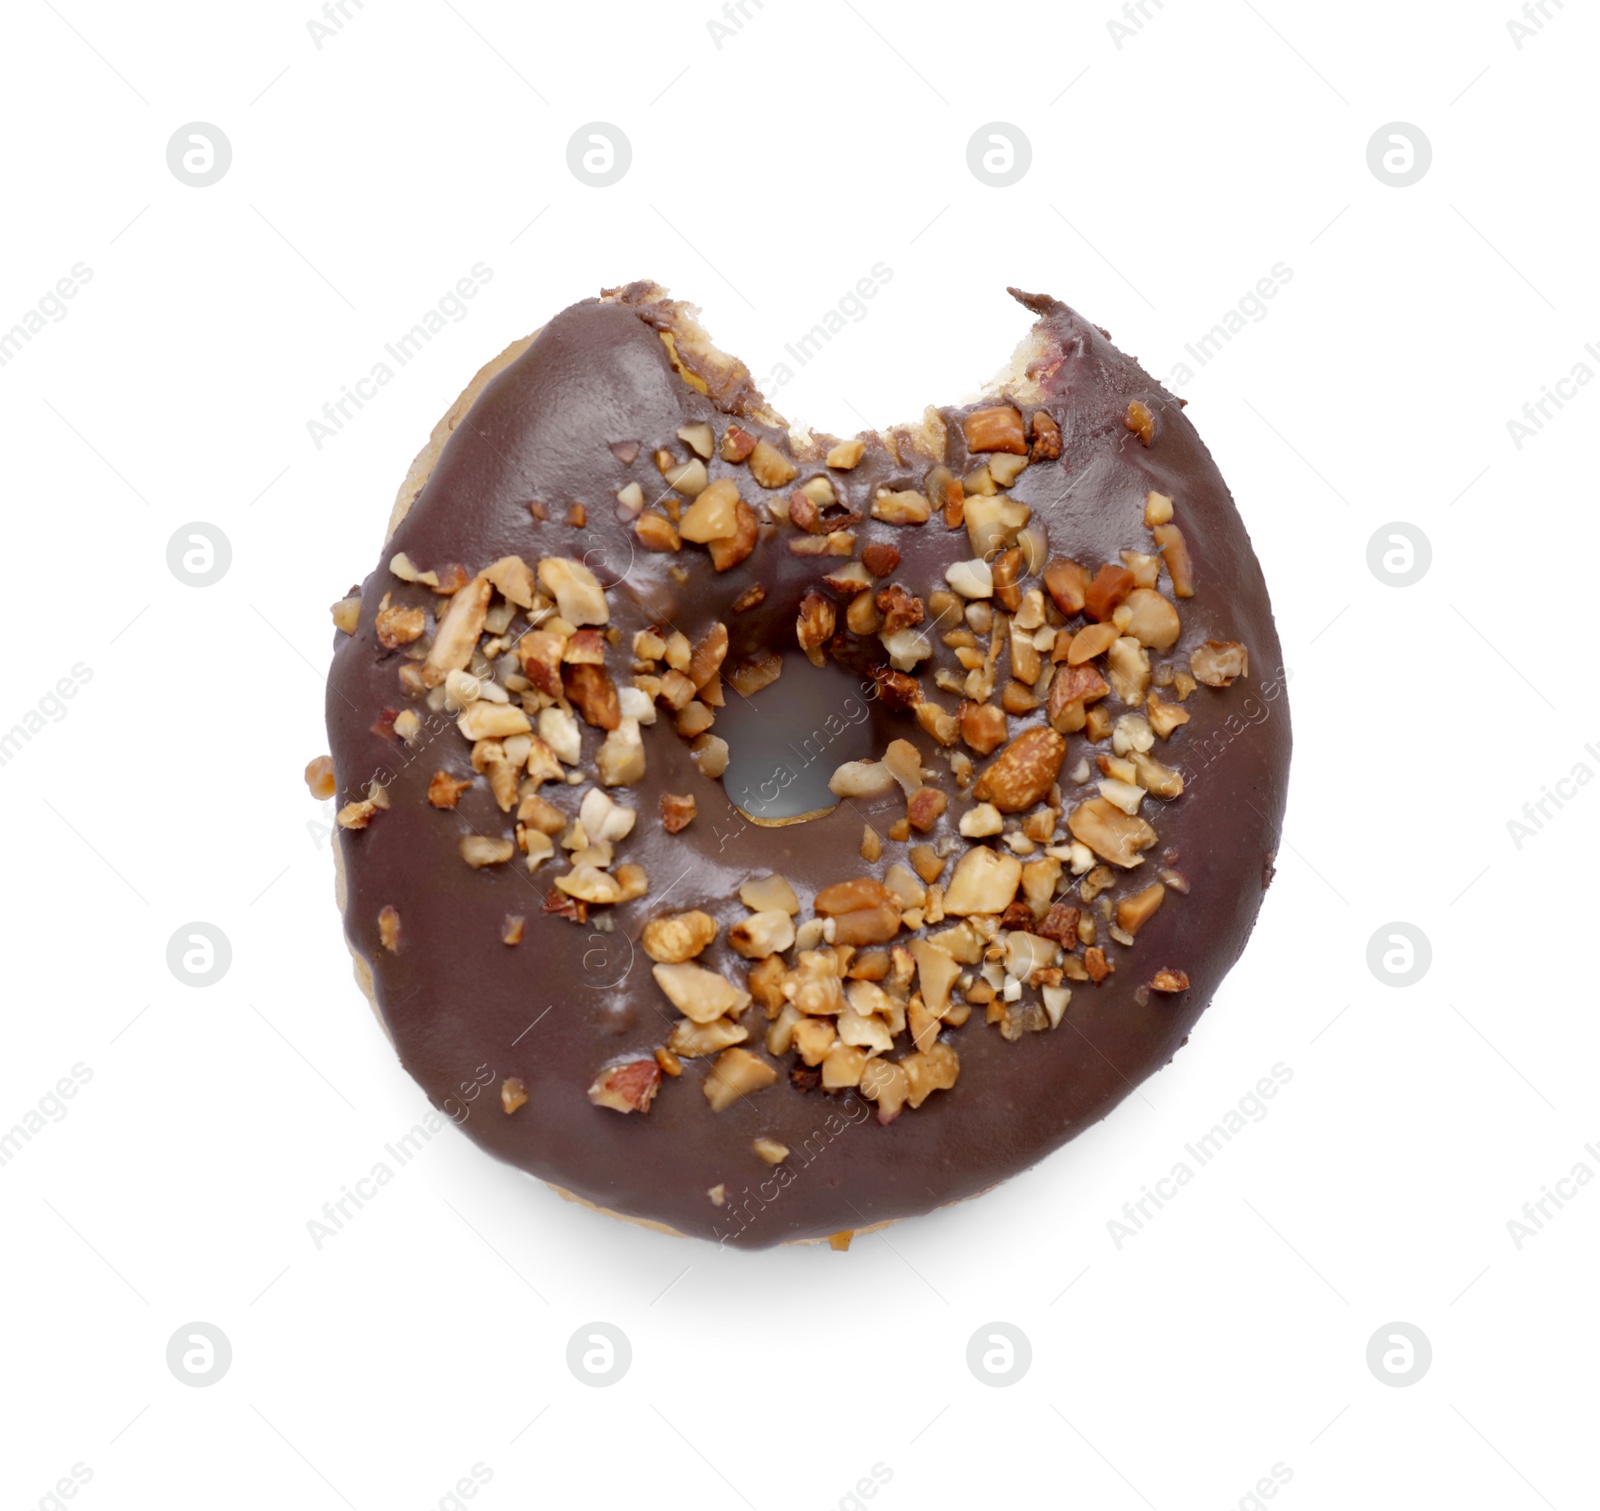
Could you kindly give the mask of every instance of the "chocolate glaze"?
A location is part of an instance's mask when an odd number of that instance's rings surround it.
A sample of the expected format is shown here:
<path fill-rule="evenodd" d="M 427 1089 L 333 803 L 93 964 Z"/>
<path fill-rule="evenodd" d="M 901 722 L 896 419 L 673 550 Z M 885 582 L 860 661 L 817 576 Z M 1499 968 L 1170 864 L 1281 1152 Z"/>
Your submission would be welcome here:
<path fill-rule="evenodd" d="M 626 637 L 611 666 L 623 683 L 634 630 L 675 625 L 694 642 L 719 618 L 732 632 L 730 660 L 764 645 L 795 658 L 795 606 L 835 559 L 795 557 L 774 525 L 743 564 L 718 575 L 703 550 L 647 554 L 615 518 L 614 494 L 635 479 L 655 497 L 654 447 L 685 453 L 678 426 L 706 418 L 720 437 L 728 416 L 789 451 L 741 368 L 710 373 L 712 400 L 683 381 L 658 333 L 674 316 L 650 285 L 567 308 L 481 393 L 363 586 L 358 633 L 338 636 L 326 708 L 341 802 L 360 796 L 374 775 L 386 780 L 390 806 L 365 830 L 339 833 L 348 886 L 345 926 L 351 946 L 372 965 L 377 1004 L 407 1071 L 491 1153 L 607 1209 L 754 1248 L 908 1216 L 978 1193 L 1022 1170 L 1105 1115 L 1176 1051 L 1244 946 L 1263 896 L 1285 801 L 1291 737 L 1279 648 L 1263 576 L 1223 479 L 1178 402 L 1080 315 L 1048 297 L 1017 295 L 1039 318 L 1033 376 L 1064 437 L 1062 460 L 1029 466 L 1010 490 L 1048 530 L 1050 551 L 1094 568 L 1126 548 L 1151 550 L 1141 516 L 1147 489 L 1171 494 L 1194 561 L 1197 596 L 1180 602 L 1183 638 L 1166 657 L 1181 666 L 1205 638 L 1245 642 L 1251 673 L 1223 691 L 1201 687 L 1186 702 L 1193 719 L 1154 753 L 1188 778 L 1180 799 L 1146 803 L 1161 842 L 1131 879 L 1144 886 L 1156 864 L 1175 859 L 1192 891 L 1169 897 L 1129 950 L 1102 940 L 1119 969 L 1101 986 L 1077 983 L 1061 1027 L 1007 1043 L 979 1012 L 947 1037 L 960 1054 L 959 1084 L 881 1127 L 863 1100 L 779 1083 L 713 1115 L 699 1089 L 710 1062 L 690 1059 L 643 1116 L 592 1107 L 585 1092 L 602 1063 L 652 1053 L 674 1018 L 633 940 L 651 917 L 698 906 L 723 927 L 702 962 L 737 979 L 745 966 L 721 942 L 746 912 L 735 894 L 748 876 L 779 870 L 808 905 L 825 884 L 882 870 L 908 847 L 887 842 L 876 868 L 860 862 L 861 812 L 847 804 L 809 823 L 777 829 L 747 824 L 664 719 L 646 728 L 647 778 L 612 795 L 640 811 L 617 857 L 646 867 L 650 894 L 581 926 L 540 911 L 556 861 L 530 877 L 520 862 L 472 871 L 457 851 L 463 834 L 511 832 L 481 778 L 453 813 L 430 808 L 424 794 L 435 769 L 470 778 L 469 745 L 444 718 L 415 751 L 373 729 L 385 708 L 403 708 L 398 656 L 377 644 L 372 623 L 380 597 L 442 609 L 443 599 L 391 576 L 386 563 L 401 549 L 424 571 L 458 561 L 471 574 L 505 554 L 584 557 L 608 587 L 612 623 Z M 856 472 L 832 474 L 842 493 L 864 510 L 878 486 L 917 487 L 933 461 L 968 470 L 957 409 L 949 409 L 945 455 L 918 453 L 907 431 L 891 437 L 900 457 L 873 440 Z M 882 539 L 903 556 L 893 577 L 924 597 L 970 549 L 964 530 L 946 531 L 937 514 L 923 527 L 860 522 L 857 549 Z M 872 704 L 874 748 L 907 737 L 954 790 L 932 741 L 880 700 Z M 700 816 L 676 837 L 660 828 L 657 799 L 666 791 L 697 794 Z M 1188 971 L 1187 993 L 1135 997 L 1159 966 Z M 1155 410 L 1158 433 L 1148 449 L 1123 424 L 1131 398 Z M 514 1074 L 527 1082 L 529 1103 L 509 1117 L 498 1106 L 499 1081 Z M 387 904 L 402 918 L 398 952 L 379 947 L 377 915 Z M 764 1135 L 795 1151 L 782 1167 L 767 1167 L 750 1149 Z M 712 459 L 711 476 L 735 475 L 748 502 L 764 499 L 746 469 Z M 767 597 L 754 611 L 733 615 L 731 601 L 759 580 Z M 499 938 L 506 914 L 526 915 L 525 941 L 509 948 Z M 1063 773 L 1096 749 L 1073 735 Z M 824 440 L 800 459 L 803 477 L 821 469 Z M 761 1053 L 762 1010 L 750 1008 L 751 1048 Z M 608 448 L 637 440 L 638 460 L 626 466 Z M 565 523 L 571 502 L 587 504 L 587 528 Z M 584 787 L 545 795 L 573 810 Z M 584 761 L 590 764 L 601 733 L 584 727 Z M 948 832 L 964 802 L 953 802 L 938 832 Z M 1043 713 L 1009 721 L 1013 737 Z"/>

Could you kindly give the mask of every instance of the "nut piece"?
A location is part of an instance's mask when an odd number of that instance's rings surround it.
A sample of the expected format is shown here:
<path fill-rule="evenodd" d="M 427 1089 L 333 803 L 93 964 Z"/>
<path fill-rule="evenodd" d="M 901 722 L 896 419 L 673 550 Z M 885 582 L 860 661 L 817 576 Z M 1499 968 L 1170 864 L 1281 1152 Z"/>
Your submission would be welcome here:
<path fill-rule="evenodd" d="M 798 915 L 800 908 L 798 899 L 792 887 L 782 875 L 773 874 L 762 878 L 748 880 L 741 887 L 739 893 L 740 900 L 754 912 L 781 910 L 791 917 Z"/>
<path fill-rule="evenodd" d="M 1127 814 L 1102 796 L 1081 803 L 1068 817 L 1068 828 L 1072 835 L 1107 861 L 1127 869 L 1141 863 L 1139 852 L 1149 848 L 1158 838 L 1155 830 L 1143 819 Z M 946 911 L 956 911 L 946 898 Z"/>
<path fill-rule="evenodd" d="M 380 609 L 375 618 L 375 631 L 380 642 L 386 649 L 395 649 L 416 640 L 424 630 L 427 616 L 420 607 L 391 606 Z"/>
<path fill-rule="evenodd" d="M 1157 544 L 1173 582 L 1175 596 L 1182 598 L 1192 597 L 1194 592 L 1192 560 L 1182 533 L 1177 525 L 1168 523 L 1157 526 L 1153 532 Z"/>
<path fill-rule="evenodd" d="M 813 903 L 814 912 L 821 918 L 832 918 L 834 923 L 833 944 L 855 946 L 883 943 L 893 939 L 900 929 L 902 906 L 896 894 L 881 882 L 871 878 L 859 878 L 830 885 L 817 894 Z"/>
<path fill-rule="evenodd" d="M 335 795 L 336 787 L 334 776 L 334 768 L 331 756 L 321 755 L 312 759 L 305 767 L 304 778 L 312 797 L 320 801 L 330 799 Z"/>
<path fill-rule="evenodd" d="M 1150 490 L 1147 494 L 1144 515 L 1144 522 L 1151 529 L 1170 522 L 1173 516 L 1173 498 Z"/>
<path fill-rule="evenodd" d="M 1042 409 L 1032 415 L 1030 423 L 1033 441 L 1029 454 L 1031 461 L 1054 460 L 1062 454 L 1062 439 L 1060 429 L 1051 415 Z"/>
<path fill-rule="evenodd" d="M 737 506 L 740 501 L 737 485 L 731 478 L 719 478 L 701 491 L 679 520 L 678 531 L 683 539 L 702 544 L 734 535 L 737 528 Z"/>
<path fill-rule="evenodd" d="M 944 909 L 948 915 L 1002 914 L 1015 897 L 1022 873 L 1022 862 L 1013 856 L 979 845 L 969 849 L 958 864 L 944 896 Z M 1156 836 L 1151 830 L 1151 844 Z"/>
<path fill-rule="evenodd" d="M 1138 893 L 1120 900 L 1116 907 L 1117 925 L 1130 935 L 1136 935 L 1140 928 L 1160 907 L 1165 894 L 1165 887 L 1159 882 L 1155 882 Z"/>
<path fill-rule="evenodd" d="M 751 472 L 761 486 L 770 489 L 775 489 L 786 485 L 798 475 L 798 468 L 787 458 L 765 439 L 756 441 L 748 459 Z"/>
<path fill-rule="evenodd" d="M 1191 719 L 1189 713 L 1178 704 L 1170 704 L 1162 700 L 1158 694 L 1153 692 L 1148 695 L 1145 706 L 1145 712 L 1152 730 L 1163 740 L 1167 740 L 1177 728 Z"/>
<path fill-rule="evenodd" d="M 1012 741 L 979 778 L 971 792 L 979 802 L 990 802 L 1003 813 L 1022 812 L 1047 795 L 1060 770 L 1067 750 L 1066 740 L 1054 729 L 1043 726 L 1029 729 Z"/>
<path fill-rule="evenodd" d="M 588 1089 L 588 1097 L 592 1104 L 625 1113 L 636 1111 L 647 1112 L 661 1082 L 661 1068 L 652 1057 L 628 1062 L 603 1070 Z"/>
<path fill-rule="evenodd" d="M 713 1111 L 720 1112 L 740 1098 L 771 1085 L 778 1079 L 777 1069 L 742 1048 L 730 1048 L 722 1053 L 716 1061 L 702 1088 Z"/>
<path fill-rule="evenodd" d="M 454 595 L 437 630 L 433 644 L 425 661 L 422 676 L 427 686 L 442 685 L 449 670 L 463 670 L 468 666 L 484 624 L 492 592 L 491 584 L 482 577 L 474 579 Z"/>
<path fill-rule="evenodd" d="M 529 1096 L 525 1082 L 519 1077 L 509 1077 L 503 1080 L 501 1090 L 501 1100 L 503 1111 L 508 1115 L 513 1113 L 528 1102 Z"/>
<path fill-rule="evenodd" d="M 798 643 L 814 666 L 822 667 L 826 661 L 824 648 L 835 632 L 837 620 L 835 605 L 830 600 L 815 592 L 808 592 L 801 601 L 796 628 Z"/>
<path fill-rule="evenodd" d="M 962 420 L 962 427 L 968 451 L 973 453 L 1002 452 L 1025 456 L 1029 451 L 1022 414 L 1008 404 L 973 411 Z"/>
<path fill-rule="evenodd" d="M 1151 409 L 1140 400 L 1133 400 L 1128 405 L 1124 421 L 1126 428 L 1138 435 L 1143 445 L 1147 447 L 1152 444 L 1155 431 L 1155 416 Z"/>
<path fill-rule="evenodd" d="M 675 964 L 690 960 L 701 953 L 716 937 L 718 930 L 716 922 L 704 911 L 694 910 L 651 920 L 645 926 L 640 937 L 642 946 L 651 959 L 665 964 Z"/>
<path fill-rule="evenodd" d="M 696 817 L 696 800 L 693 795 L 681 796 L 664 792 L 659 800 L 663 827 L 669 835 L 680 832 Z"/>
<path fill-rule="evenodd" d="M 893 525 L 921 524 L 927 521 L 931 511 L 929 500 L 916 490 L 894 490 L 881 487 L 875 495 L 871 508 L 871 515 L 875 518 Z"/>
<path fill-rule="evenodd" d="M 652 966 L 652 973 L 657 983 L 679 1011 L 697 1023 L 707 1023 L 725 1014 L 738 1015 L 748 1007 L 752 999 L 751 994 L 735 986 L 717 973 L 690 963 L 669 963 Z"/>
<path fill-rule="evenodd" d="M 1177 993 L 1187 990 L 1191 984 L 1186 972 L 1173 968 L 1161 968 L 1151 980 L 1150 985 L 1153 990 L 1164 993 Z"/>
<path fill-rule="evenodd" d="M 1207 640 L 1190 654 L 1190 667 L 1198 681 L 1208 686 L 1220 688 L 1230 686 L 1236 677 L 1248 674 L 1248 652 L 1240 642 Z"/>
<path fill-rule="evenodd" d="M 1049 562 L 1042 575 L 1045 587 L 1061 612 L 1069 618 L 1083 611 L 1088 580 L 1086 572 L 1077 562 L 1062 557 Z"/>
<path fill-rule="evenodd" d="M 962 704 L 959 716 L 961 736 L 968 746 L 980 755 L 988 755 L 1006 739 L 1006 720 L 1004 712 L 998 707 L 989 703 L 977 704 L 968 702 Z"/>
<path fill-rule="evenodd" d="M 730 425 L 725 433 L 720 450 L 720 454 L 724 460 L 733 463 L 741 463 L 748 459 L 756 444 L 755 438 L 737 425 Z"/>
<path fill-rule="evenodd" d="M 954 1088 L 959 1074 L 959 1061 L 954 1049 L 946 1044 L 936 1042 L 927 1050 L 912 1055 L 900 1062 L 909 1082 L 908 1104 L 914 1109 L 919 1107 L 934 1090 Z"/>
<path fill-rule="evenodd" d="M 912 829 L 920 833 L 930 832 L 947 807 L 948 799 L 946 793 L 937 787 L 927 786 L 919 789 L 908 799 L 907 820 Z"/>
<path fill-rule="evenodd" d="M 352 595 L 331 605 L 331 614 L 337 629 L 349 635 L 354 635 L 358 629 L 361 600 L 359 595 Z"/>
<path fill-rule="evenodd" d="M 826 466 L 840 470 L 851 470 L 858 465 L 864 452 L 864 442 L 858 439 L 839 442 L 826 455 Z"/>
<path fill-rule="evenodd" d="M 385 905 L 378 914 L 378 924 L 380 944 L 392 953 L 397 953 L 400 934 L 400 917 L 396 909 L 391 905 Z"/>
<path fill-rule="evenodd" d="M 603 590 L 592 571 L 580 561 L 568 558 L 546 558 L 540 561 L 538 571 L 539 581 L 545 591 L 555 598 L 560 616 L 573 626 L 602 625 L 609 622 L 609 611 Z"/>
<path fill-rule="evenodd" d="M 464 860 L 475 869 L 501 864 L 510 859 L 516 847 L 512 839 L 496 838 L 479 835 L 468 835 L 460 841 L 460 852 Z"/>
<path fill-rule="evenodd" d="M 764 1137 L 753 1140 L 752 1150 L 765 1162 L 770 1165 L 778 1164 L 788 1157 L 791 1151 L 787 1146 L 778 1141 Z"/>
<path fill-rule="evenodd" d="M 1175 608 L 1160 592 L 1139 586 L 1129 593 L 1124 605 L 1132 612 L 1123 628 L 1123 633 L 1137 639 L 1145 646 L 1157 649 L 1167 649 L 1177 642 L 1182 624 Z"/>
<path fill-rule="evenodd" d="M 783 908 L 760 911 L 729 929 L 728 944 L 742 957 L 752 960 L 760 960 L 790 948 L 795 943 L 795 931 L 790 914 Z"/>

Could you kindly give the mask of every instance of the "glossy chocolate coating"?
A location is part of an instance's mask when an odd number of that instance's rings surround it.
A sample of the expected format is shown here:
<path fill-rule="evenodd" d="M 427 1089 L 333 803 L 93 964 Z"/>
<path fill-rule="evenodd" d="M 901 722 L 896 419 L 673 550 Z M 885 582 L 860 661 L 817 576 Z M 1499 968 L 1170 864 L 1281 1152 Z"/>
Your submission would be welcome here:
<path fill-rule="evenodd" d="M 644 730 L 648 771 L 641 786 L 611 792 L 640 815 L 616 857 L 647 869 L 649 895 L 575 923 L 540 910 L 560 861 L 470 870 L 457 849 L 464 834 L 512 832 L 480 777 L 454 812 L 433 809 L 424 794 L 436 769 L 471 779 L 470 746 L 446 719 L 413 750 L 373 729 L 384 710 L 408 707 L 397 676 L 403 655 L 382 649 L 372 627 L 379 598 L 441 609 L 443 600 L 386 570 L 398 550 L 424 571 L 460 562 L 470 575 L 505 554 L 586 558 L 604 584 L 621 643 L 608 664 L 625 686 L 633 632 L 648 625 L 679 628 L 695 642 L 719 619 L 732 633 L 729 662 L 763 645 L 796 659 L 796 604 L 837 559 L 792 555 L 792 527 L 765 525 L 754 555 L 719 575 L 702 548 L 648 554 L 616 518 L 614 495 L 632 480 L 656 497 L 655 447 L 688 454 L 676 431 L 688 420 L 709 420 L 719 438 L 730 417 L 788 452 L 788 438 L 750 418 L 761 402 L 746 382 L 712 383 L 716 403 L 683 380 L 657 331 L 671 316 L 633 289 L 562 311 L 475 401 L 364 585 L 358 632 L 338 637 L 326 708 L 341 803 L 384 777 L 390 805 L 364 830 L 339 833 L 348 885 L 345 925 L 352 947 L 372 965 L 377 1004 L 407 1070 L 493 1154 L 600 1206 L 704 1237 L 758 1247 L 913 1215 L 980 1192 L 1025 1168 L 1100 1118 L 1174 1054 L 1245 944 L 1267 885 L 1286 793 L 1291 738 L 1279 647 L 1263 576 L 1223 479 L 1177 401 L 1076 312 L 1048 298 L 1018 295 L 1040 318 L 1034 376 L 1065 441 L 1061 460 L 1031 464 L 1009 490 L 1048 531 L 1050 550 L 1094 569 L 1126 549 L 1153 550 L 1142 514 L 1149 489 L 1171 495 L 1193 559 L 1197 596 L 1179 602 L 1183 638 L 1164 658 L 1181 667 L 1204 639 L 1243 641 L 1251 671 L 1227 689 L 1199 688 L 1186 702 L 1193 719 L 1153 752 L 1188 779 L 1178 800 L 1145 802 L 1160 838 L 1120 896 L 1172 862 L 1189 878 L 1189 895 L 1171 893 L 1128 950 L 1101 939 L 1118 970 L 1101 985 L 1076 983 L 1063 1024 L 1007 1043 L 979 1010 L 946 1037 L 960 1055 L 959 1084 L 880 1127 L 865 1100 L 791 1085 L 786 1055 L 778 1083 L 713 1114 L 700 1089 L 710 1061 L 689 1059 L 642 1116 L 591 1106 L 585 1092 L 602 1064 L 652 1054 L 675 1018 L 635 941 L 646 921 L 665 912 L 704 908 L 723 928 L 701 962 L 740 981 L 747 966 L 725 946 L 727 928 L 747 915 L 736 894 L 748 877 L 778 870 L 798 891 L 804 919 L 822 886 L 882 870 L 909 847 L 887 841 L 876 867 L 860 861 L 860 806 L 782 829 L 749 825 L 695 765 L 667 715 Z M 883 540 L 902 554 L 892 578 L 925 597 L 972 548 L 936 514 L 925 525 L 896 527 L 863 517 L 856 549 Z M 842 495 L 864 513 L 879 486 L 917 487 L 934 461 L 969 470 L 957 409 L 949 409 L 946 455 L 916 455 L 902 432 L 898 460 L 874 440 L 857 470 L 831 474 Z M 955 798 L 949 770 L 912 717 L 871 702 L 874 749 L 897 737 L 913 740 Z M 660 827 L 662 793 L 695 793 L 699 816 L 677 836 Z M 1163 965 L 1187 971 L 1191 988 L 1176 997 L 1137 991 Z M 1148 448 L 1123 423 L 1132 398 L 1156 411 L 1158 431 Z M 711 477 L 730 475 L 765 519 L 750 471 L 712 457 Z M 509 1075 L 527 1083 L 528 1104 L 506 1116 L 496 1093 Z M 402 919 L 399 950 L 380 948 L 377 917 L 389 905 Z M 957 699 L 933 689 L 932 665 L 953 664 L 941 649 L 918 669 L 925 691 L 954 711 Z M 762 1135 L 795 1151 L 776 1169 L 751 1152 Z M 767 593 L 756 609 L 734 615 L 730 603 L 757 581 Z M 523 943 L 501 943 L 507 914 L 526 916 Z M 744 1017 L 758 1055 L 765 1023 L 756 1005 Z M 1095 747 L 1069 735 L 1065 773 Z M 587 785 L 543 793 L 572 811 Z M 821 471 L 826 444 L 800 461 L 802 479 Z M 584 727 L 584 766 L 590 771 L 601 732 Z M 904 808 L 897 803 L 870 815 L 881 833 Z M 956 798 L 934 836 L 949 833 L 967 800 Z M 639 457 L 625 466 L 610 444 L 635 441 Z M 586 503 L 586 528 L 566 523 L 571 502 Z M 1067 807 L 1094 792 L 1066 785 Z M 1010 719 L 1011 737 L 1043 716 Z"/>

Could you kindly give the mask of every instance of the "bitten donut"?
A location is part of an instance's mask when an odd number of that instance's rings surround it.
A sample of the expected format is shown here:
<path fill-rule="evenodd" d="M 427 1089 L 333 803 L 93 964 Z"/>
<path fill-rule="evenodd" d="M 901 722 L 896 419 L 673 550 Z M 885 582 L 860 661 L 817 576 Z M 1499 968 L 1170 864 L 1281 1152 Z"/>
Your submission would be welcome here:
<path fill-rule="evenodd" d="M 609 1213 L 745 1247 L 848 1235 L 986 1191 L 1100 1119 L 1178 1049 L 1245 944 L 1271 876 L 1291 754 L 1286 678 L 1262 572 L 1224 482 L 1178 401 L 1068 306 L 1012 290 L 1036 320 L 1008 370 L 974 403 L 928 411 L 920 423 L 843 440 L 791 427 L 768 407 L 744 366 L 714 349 L 687 306 L 640 282 L 569 307 L 479 373 L 406 478 L 378 568 L 333 609 L 337 632 L 326 706 L 332 755 L 307 769 L 314 792 L 336 794 L 346 938 L 398 1056 L 435 1106 L 498 1157 Z M 861 711 L 872 754 L 831 771 L 835 805 L 804 821 L 763 822 L 748 789 L 725 790 L 729 751 L 718 716 L 808 662 L 828 668 Z"/>

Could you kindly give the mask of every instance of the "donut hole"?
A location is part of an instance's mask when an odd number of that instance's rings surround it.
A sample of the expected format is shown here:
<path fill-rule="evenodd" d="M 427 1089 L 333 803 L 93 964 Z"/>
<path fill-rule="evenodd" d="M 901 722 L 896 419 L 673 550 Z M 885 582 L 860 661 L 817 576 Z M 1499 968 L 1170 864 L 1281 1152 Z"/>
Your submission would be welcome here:
<path fill-rule="evenodd" d="M 747 698 L 731 694 L 716 720 L 716 733 L 729 743 L 729 763 L 722 779 L 726 795 L 748 818 L 759 824 L 789 823 L 822 816 L 840 802 L 829 788 L 829 779 L 842 763 L 875 758 L 873 684 L 830 661 L 820 669 L 799 655 L 785 655 L 781 678 Z"/>

